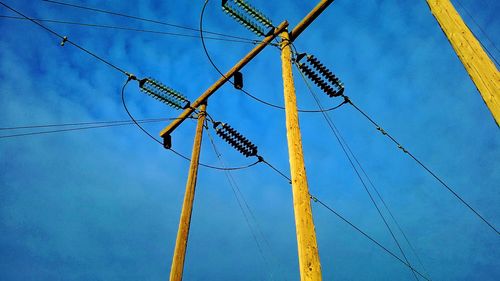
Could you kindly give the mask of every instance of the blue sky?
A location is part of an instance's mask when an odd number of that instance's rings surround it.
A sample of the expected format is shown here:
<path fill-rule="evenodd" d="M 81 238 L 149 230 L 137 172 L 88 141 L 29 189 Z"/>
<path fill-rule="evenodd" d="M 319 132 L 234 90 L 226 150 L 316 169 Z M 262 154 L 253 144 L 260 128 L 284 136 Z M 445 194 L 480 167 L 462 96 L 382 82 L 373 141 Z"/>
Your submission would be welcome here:
<path fill-rule="evenodd" d="M 164 280 L 168 277 L 189 163 L 157 145 L 134 126 L 117 127 L 15 138 L 0 139 L 0 273 L 2 280 Z M 449 184 L 495 226 L 499 227 L 500 131 L 424 1 L 370 0 L 364 1 L 335 1 L 294 44 L 299 51 L 314 54 L 344 81 L 347 95 Z M 405 231 L 432 280 L 500 280 L 498 236 L 446 191 L 428 174 L 381 135 L 356 111 L 348 105 L 329 113 Z M 201 167 L 183 280 L 299 280 L 291 191 L 286 181 L 263 164 L 252 168 L 231 173 L 252 212 L 249 221 L 263 252 L 262 256 L 224 173 Z M 30 22 L 0 18 L 0 93 L 1 127 L 118 120 L 128 120 L 121 103 L 120 90 L 127 77 L 70 45 L 59 46 L 60 40 Z M 154 77 L 194 100 L 219 77 L 205 56 L 199 39 L 53 24 L 46 25 L 138 77 Z M 321 114 L 304 113 L 299 115 L 310 191 L 398 255 L 398 250 Z M 312 203 L 324 280 L 413 280 L 409 270 L 318 204 Z M 255 102 L 228 84 L 209 100 L 208 112 L 216 119 L 230 124 L 258 145 L 261 156 L 281 170 L 289 174 L 284 112 Z M 73 1 L 80 4 L 197 28 L 203 1 Z M 194 34 L 187 31 L 36 1 L 2 1 L 32 17 Z M 268 48 L 244 69 L 245 89 L 268 102 L 283 104 L 283 95 L 279 49 Z M 494 43 L 490 43 L 458 4 L 466 22 L 497 58 L 500 28 L 500 4 L 492 0 L 460 1 Z M 315 1 L 256 1 L 251 2 L 278 24 L 286 18 L 293 27 L 315 6 Z M 136 118 L 175 117 L 180 113 L 140 93 L 135 83 L 126 88 L 127 103 Z M 222 13 L 219 1 L 210 1 L 205 16 L 205 29 L 252 39 L 254 35 Z M 220 69 L 228 69 L 253 47 L 248 44 L 207 40 L 209 52 Z M 187 121 L 172 135 L 175 149 L 189 156 L 196 122 Z M 212 133 L 213 138 L 227 165 L 236 166 L 252 163 Z M 299 74 L 295 72 L 299 108 L 315 109 L 315 104 Z M 203 163 L 220 165 L 206 134 L 201 157 Z M 332 99 L 315 89 L 325 108 L 338 104 L 341 100 Z M 411 262 L 420 270 L 424 271 L 406 244 L 400 239 Z M 167 123 L 163 123 L 144 125 L 155 136 Z M 1 7 L 0 15 L 15 15 Z M 2 135 L 20 132 L 2 130 Z"/>

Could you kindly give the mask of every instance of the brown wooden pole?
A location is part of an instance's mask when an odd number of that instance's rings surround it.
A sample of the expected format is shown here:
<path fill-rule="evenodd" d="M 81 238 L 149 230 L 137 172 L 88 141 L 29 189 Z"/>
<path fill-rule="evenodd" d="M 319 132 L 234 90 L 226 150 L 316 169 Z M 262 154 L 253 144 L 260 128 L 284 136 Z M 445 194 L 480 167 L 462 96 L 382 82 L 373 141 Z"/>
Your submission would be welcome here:
<path fill-rule="evenodd" d="M 206 104 L 202 104 L 200 107 L 193 147 L 187 183 L 180 219 L 173 258 L 170 273 L 170 281 L 181 281 L 182 279 L 187 245 L 191 219 L 197 179 L 197 175 L 199 164 L 199 160 L 202 140 L 203 128 L 206 116 Z"/>
<path fill-rule="evenodd" d="M 292 183 L 293 201 L 298 249 L 299 264 L 300 276 L 302 281 L 322 281 L 321 268 L 311 206 L 310 197 L 305 168 L 298 114 L 294 82 L 292 70 L 292 61 L 291 50 L 288 31 L 284 31 L 280 36 L 282 37 L 282 53 L 281 53 L 284 89 L 284 93 L 287 135 L 290 167 Z"/>

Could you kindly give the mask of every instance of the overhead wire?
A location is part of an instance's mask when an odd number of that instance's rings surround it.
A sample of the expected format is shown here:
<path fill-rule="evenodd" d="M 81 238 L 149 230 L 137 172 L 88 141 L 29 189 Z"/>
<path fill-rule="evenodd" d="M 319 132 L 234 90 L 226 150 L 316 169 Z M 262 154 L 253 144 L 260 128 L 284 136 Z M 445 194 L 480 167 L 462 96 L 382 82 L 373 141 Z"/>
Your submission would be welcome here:
<path fill-rule="evenodd" d="M 422 268 L 424 273 L 428 276 L 429 276 L 428 270 L 427 270 L 420 257 L 416 250 L 410 241 L 408 237 L 400 224 L 392 212 L 379 191 L 375 186 L 373 182 L 366 172 L 362 165 L 360 164 L 358 160 L 354 155 L 348 145 L 348 147 L 347 148 L 354 157 L 355 162 L 356 162 L 367 179 L 368 182 L 375 192 L 377 196 L 382 203 L 382 204 L 387 211 L 392 220 L 395 224 L 401 234 L 408 245 L 414 256 L 416 257 L 417 261 Z"/>
<path fill-rule="evenodd" d="M 365 237 L 387 253 L 394 258 L 409 268 L 421 277 L 426 280 L 431 281 L 431 280 L 421 273 L 415 268 L 413 267 L 395 254 L 386 247 L 369 235 L 364 231 L 355 225 L 344 217 L 339 213 L 322 201 L 313 195 L 309 195 L 314 202 L 318 203 L 336 216 L 343 221 L 353 228 Z"/>
<path fill-rule="evenodd" d="M 39 135 L 58 133 L 65 132 L 75 131 L 79 131 L 91 129 L 104 128 L 115 127 L 135 124 L 131 122 L 127 122 L 129 123 L 109 123 L 102 125 L 94 125 L 92 126 L 86 125 L 82 127 L 72 128 L 61 129 L 45 131 L 40 131 L 24 133 L 21 133 L 5 135 L 0 136 L 0 139 L 5 139 L 21 137 Z M 137 122 L 142 124 L 143 123 L 149 123 L 160 122 L 160 120 L 154 121 L 146 121 L 138 120 Z M 22 128 L 10 128 L 11 130 L 20 129 Z M 46 126 L 37 126 L 40 127 L 48 127 Z M 26 128 L 25 126 L 23 129 Z"/>
<path fill-rule="evenodd" d="M 230 83 L 234 86 L 234 82 L 227 77 L 225 75 L 214 62 L 209 53 L 204 40 L 204 32 L 203 27 L 204 13 L 207 6 L 209 0 L 206 0 L 203 6 L 202 10 L 200 14 L 200 25 L 199 29 L 200 33 L 200 37 L 203 49 L 209 61 L 216 71 Z M 259 98 L 242 88 L 238 90 L 251 98 L 263 104 L 276 109 L 285 110 L 285 107 L 271 103 Z M 314 110 L 298 109 L 298 112 L 307 113 L 318 113 L 322 111 Z M 340 104 L 324 110 L 325 111 L 332 111 L 341 107 L 345 102 Z M 274 44 L 278 46 L 280 44 Z"/>
<path fill-rule="evenodd" d="M 191 160 L 190 158 L 175 150 L 171 148 L 165 148 L 162 141 L 159 140 L 148 132 L 147 130 L 140 125 L 130 112 L 126 103 L 125 96 L 125 89 L 128 84 L 132 79 L 130 75 L 129 77 L 123 86 L 121 90 L 121 97 L 122 105 L 127 114 L 134 124 L 144 133 L 151 139 L 155 142 L 159 144 L 166 149 L 172 152 L 176 155 L 190 162 Z M 200 162 L 199 165 L 206 168 L 223 171 L 237 170 L 241 170 L 249 168 L 257 165 L 260 161 L 255 162 L 244 166 L 236 167 L 219 167 L 206 164 Z"/>
<path fill-rule="evenodd" d="M 126 75 L 129 75 L 126 71 L 112 63 L 106 60 L 73 41 L 65 36 L 64 36 L 60 34 L 40 23 L 28 17 L 22 13 L 4 3 L 0 1 L 0 5 L 4 6 L 5 7 L 11 11 L 30 21 L 54 35 L 61 39 L 63 43 L 64 42 L 72 45 L 91 56 L 105 64 L 118 71 Z"/>
<path fill-rule="evenodd" d="M 404 251 L 397 238 L 386 219 L 370 191 L 353 161 L 352 157 L 356 158 L 350 149 L 351 153 L 350 155 L 347 149 L 348 145 L 333 121 L 327 113 L 323 112 L 322 114 L 327 123 L 330 128 L 348 160 L 351 166 L 355 172 L 362 185 L 364 189 L 367 193 L 371 201 L 374 206 L 387 229 L 402 255 L 407 264 L 411 264 L 408 259 Z M 312 89 L 304 74 L 298 66 L 297 69 L 299 72 L 309 91 L 313 97 L 319 109 L 323 108 L 317 96 Z M 411 270 L 412 274 L 417 281 L 419 280 L 416 274 L 412 268 Z M 345 100 L 349 100 L 347 97 Z"/>
<path fill-rule="evenodd" d="M 114 120 L 110 121 L 100 121 L 86 122 L 64 123 L 53 124 L 33 125 L 14 126 L 6 127 L 0 127 L 0 131 L 14 130 L 31 129 L 58 127 L 79 126 L 86 125 L 109 124 L 124 123 L 129 124 L 134 123 L 130 120 Z M 138 119 L 137 122 L 154 122 L 167 121 L 177 119 L 175 118 L 152 118 L 150 119 Z"/>
<path fill-rule="evenodd" d="M 72 25 L 87 27 L 101 28 L 104 29 L 120 30 L 136 32 L 162 35 L 171 36 L 192 38 L 199 39 L 200 37 L 199 35 L 195 35 L 169 32 L 152 30 L 146 29 L 142 29 L 126 27 L 110 25 L 97 24 L 93 23 L 86 23 L 71 21 L 66 21 L 50 19 L 29 18 L 32 20 L 42 22 L 61 24 Z M 255 40 L 232 39 L 213 37 L 205 37 L 205 39 L 209 40 L 229 42 L 242 43 L 255 45 L 259 42 Z M 0 14 L 0 18 L 20 20 L 27 20 L 26 18 L 13 16 L 1 15 Z"/>
<path fill-rule="evenodd" d="M 465 206 L 471 211 L 482 221 L 498 235 L 500 235 L 500 232 L 485 218 L 474 208 L 468 203 L 453 189 L 447 184 L 434 172 L 426 165 L 422 162 L 414 155 L 404 147 L 390 134 L 386 131 L 377 123 L 366 113 L 350 100 L 349 99 L 349 104 L 366 118 L 369 122 L 373 124 L 377 130 L 390 139 L 401 151 L 409 156 L 422 168 L 441 184 L 441 185 L 453 195 Z"/>
<path fill-rule="evenodd" d="M 243 215 L 247 225 L 249 228 L 256 245 L 265 265 L 270 272 L 271 276 L 273 280 L 274 272 L 268 261 L 266 257 L 262 246 L 258 238 L 259 233 L 269 248 L 270 251 L 273 251 L 270 245 L 262 231 L 254 214 L 243 194 L 240 189 L 235 179 L 232 175 L 230 171 L 226 170 L 225 174 L 231 188 L 234 196 Z M 224 168 L 225 164 L 222 158 L 222 155 L 217 148 L 215 144 L 214 140 L 210 134 L 207 125 L 207 134 L 213 149 L 219 161 Z M 255 224 L 256 231 L 250 222 L 251 218 Z"/>
<path fill-rule="evenodd" d="M 177 24 L 170 23 L 162 21 L 150 19 L 142 17 L 134 16 L 102 9 L 94 8 L 60 1 L 46 0 L 42 0 L 42 1 L 55 4 L 86 10 L 107 14 L 136 20 L 146 22 L 167 26 L 187 30 L 194 31 L 198 32 L 199 30 L 195 28 L 185 26 Z M 209 31 L 205 31 L 205 33 L 226 37 L 228 38 L 239 39 L 247 41 L 255 41 L 252 39 L 238 36 L 230 35 L 222 33 Z"/>

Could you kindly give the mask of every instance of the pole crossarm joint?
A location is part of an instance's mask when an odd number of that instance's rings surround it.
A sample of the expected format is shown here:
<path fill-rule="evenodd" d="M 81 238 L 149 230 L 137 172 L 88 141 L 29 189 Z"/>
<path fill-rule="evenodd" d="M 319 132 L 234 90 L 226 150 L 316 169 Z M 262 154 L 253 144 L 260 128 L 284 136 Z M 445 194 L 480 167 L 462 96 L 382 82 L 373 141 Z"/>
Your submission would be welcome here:
<path fill-rule="evenodd" d="M 160 136 L 163 138 L 167 138 L 180 124 L 194 112 L 196 108 L 204 102 L 223 85 L 238 71 L 242 69 L 247 63 L 255 57 L 281 33 L 288 27 L 288 21 L 283 21 L 274 31 L 274 33 L 264 38 L 263 40 L 232 68 L 218 80 L 191 104 L 191 107 L 187 108 L 181 113 L 177 119 L 176 119 L 160 132 Z"/>
<path fill-rule="evenodd" d="M 199 97 L 191 104 L 191 107 L 187 108 L 171 123 L 160 132 L 160 136 L 165 140 L 170 141 L 170 134 L 204 102 L 232 77 L 237 72 L 241 70 L 248 62 L 254 58 L 270 43 L 284 31 L 288 29 L 288 21 L 283 21 L 279 26 L 275 28 L 273 33 L 264 38 L 263 40 L 232 68 L 223 76 L 218 80 Z M 290 32 L 289 41 L 292 42 L 335 0 L 321 0 L 311 12 L 303 18 L 301 22 Z"/>

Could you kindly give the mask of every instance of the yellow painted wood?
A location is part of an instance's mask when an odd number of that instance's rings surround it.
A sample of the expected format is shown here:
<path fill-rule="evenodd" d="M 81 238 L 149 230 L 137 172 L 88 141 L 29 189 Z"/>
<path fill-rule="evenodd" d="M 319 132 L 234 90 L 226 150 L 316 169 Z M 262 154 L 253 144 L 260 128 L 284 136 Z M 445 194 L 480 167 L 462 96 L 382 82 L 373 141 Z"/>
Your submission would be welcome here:
<path fill-rule="evenodd" d="M 330 4 L 334 2 L 334 0 L 321 0 L 310 12 L 309 14 L 304 17 L 290 33 L 289 37 L 292 42 L 320 15 Z"/>
<path fill-rule="evenodd" d="M 498 70 L 486 53 L 479 42 L 464 22 L 459 14 L 449 0 L 426 0 L 432 13 L 437 20 L 443 31 L 456 52 L 492 114 L 497 124 L 500 125 L 500 75 Z"/>
<path fill-rule="evenodd" d="M 198 118 L 191 159 L 190 166 L 184 199 L 181 214 L 174 253 L 172 261 L 170 276 L 170 281 L 182 281 L 184 264 L 189 232 L 196 185 L 197 177 L 203 130 L 206 114 L 205 115 L 206 108 L 206 104 L 202 104 L 200 107 L 200 111 Z"/>
<path fill-rule="evenodd" d="M 294 81 L 292 71 L 292 63 L 291 50 L 288 30 L 281 33 L 282 43 L 282 55 L 281 53 L 284 90 L 284 94 L 288 145 L 290 166 L 292 183 L 293 201 L 298 249 L 299 264 L 300 276 L 302 281 L 308 281 L 313 280 L 317 281 L 322 280 L 321 268 L 315 231 L 312 214 L 310 196 L 307 181 L 303 153 L 296 100 Z"/>

